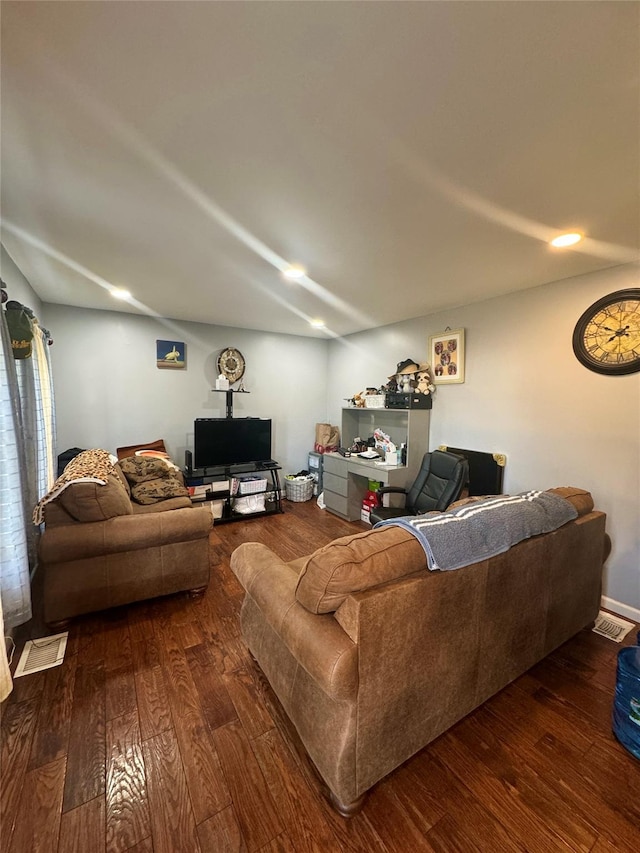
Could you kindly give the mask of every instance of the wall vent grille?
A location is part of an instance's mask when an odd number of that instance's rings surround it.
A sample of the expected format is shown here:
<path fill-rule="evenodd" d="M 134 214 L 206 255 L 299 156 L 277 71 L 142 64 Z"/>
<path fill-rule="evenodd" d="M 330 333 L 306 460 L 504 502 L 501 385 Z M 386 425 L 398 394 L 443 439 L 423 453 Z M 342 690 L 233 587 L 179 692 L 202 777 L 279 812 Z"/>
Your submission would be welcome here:
<path fill-rule="evenodd" d="M 596 633 L 606 637 L 615 642 L 621 642 L 634 627 L 634 623 L 623 619 L 606 612 L 600 611 L 595 621 L 595 624 L 592 630 Z"/>
<path fill-rule="evenodd" d="M 14 674 L 14 678 L 33 673 L 60 665 L 63 661 L 68 637 L 68 631 L 53 636 L 27 641 Z"/>

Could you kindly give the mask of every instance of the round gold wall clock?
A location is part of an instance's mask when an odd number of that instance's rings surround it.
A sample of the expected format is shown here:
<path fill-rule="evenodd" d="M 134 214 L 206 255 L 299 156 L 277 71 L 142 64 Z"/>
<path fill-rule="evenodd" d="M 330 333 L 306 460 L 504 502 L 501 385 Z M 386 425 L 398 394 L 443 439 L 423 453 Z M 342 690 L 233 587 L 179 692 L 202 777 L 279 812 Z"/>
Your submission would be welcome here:
<path fill-rule="evenodd" d="M 640 288 L 633 288 L 614 292 L 596 301 L 580 317 L 575 327 L 573 335 L 573 348 L 576 358 L 588 369 L 606 375 L 622 375 L 640 371 Z"/>
<path fill-rule="evenodd" d="M 229 347 L 222 350 L 218 357 L 217 364 L 218 371 L 227 378 L 229 382 L 233 383 L 241 379 L 245 371 L 245 361 L 240 351 L 233 347 Z"/>

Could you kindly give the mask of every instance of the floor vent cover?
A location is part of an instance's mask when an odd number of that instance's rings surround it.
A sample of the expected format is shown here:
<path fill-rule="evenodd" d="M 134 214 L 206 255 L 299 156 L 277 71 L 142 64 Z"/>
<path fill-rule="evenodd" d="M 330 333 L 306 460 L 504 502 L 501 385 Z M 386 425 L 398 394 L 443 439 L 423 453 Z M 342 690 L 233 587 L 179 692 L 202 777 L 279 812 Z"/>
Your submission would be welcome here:
<path fill-rule="evenodd" d="M 602 611 L 600 611 L 595 621 L 593 632 L 606 637 L 616 642 L 621 642 L 634 627 L 634 623 Z"/>
<path fill-rule="evenodd" d="M 63 662 L 69 632 L 59 634 L 39 639 L 27 641 L 14 674 L 14 678 L 30 674 L 59 665 Z"/>

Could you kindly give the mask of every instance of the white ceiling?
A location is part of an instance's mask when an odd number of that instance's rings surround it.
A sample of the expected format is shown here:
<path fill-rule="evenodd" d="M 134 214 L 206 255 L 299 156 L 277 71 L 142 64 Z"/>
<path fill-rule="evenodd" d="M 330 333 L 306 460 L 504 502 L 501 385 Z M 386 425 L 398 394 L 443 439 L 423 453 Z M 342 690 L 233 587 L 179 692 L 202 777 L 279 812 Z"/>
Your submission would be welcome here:
<path fill-rule="evenodd" d="M 102 309 L 141 311 L 178 319 L 305 335 L 346 334 L 637 259 L 640 234 L 639 135 L 640 4 L 632 2 L 185 2 L 2 2 L 1 6 L 2 56 L 2 242 L 43 301 Z M 575 250 L 551 250 L 545 240 L 568 228 L 582 230 L 589 238 Z M 304 264 L 310 277 L 299 284 L 286 283 L 278 272 L 289 261 Z M 132 305 L 115 302 L 107 291 L 114 285 L 127 287 L 136 298 Z M 307 321 L 321 317 L 329 331 L 313 331 Z"/>

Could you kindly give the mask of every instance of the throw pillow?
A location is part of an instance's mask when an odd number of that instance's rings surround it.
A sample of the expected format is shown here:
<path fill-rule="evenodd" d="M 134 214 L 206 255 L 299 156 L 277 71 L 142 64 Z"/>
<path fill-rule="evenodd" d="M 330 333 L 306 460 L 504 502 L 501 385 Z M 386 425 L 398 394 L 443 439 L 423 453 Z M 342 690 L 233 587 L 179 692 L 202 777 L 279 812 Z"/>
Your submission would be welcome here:
<path fill-rule="evenodd" d="M 170 476 L 166 476 L 153 479 L 148 479 L 131 487 L 131 496 L 134 501 L 143 505 L 148 505 L 172 498 L 179 497 L 188 496 L 188 490 L 180 483 L 176 477 Z"/>
<path fill-rule="evenodd" d="M 168 466 L 164 460 L 151 457 L 132 456 L 121 460 L 119 466 L 130 485 L 132 499 L 138 503 L 147 505 L 175 497 L 188 497 L 188 491 L 173 469 Z"/>
<path fill-rule="evenodd" d="M 118 463 L 121 470 L 131 485 L 133 485 L 147 481 L 157 479 L 166 476 L 173 475 L 173 471 L 168 466 L 163 459 L 152 457 L 131 456 L 123 459 Z"/>

